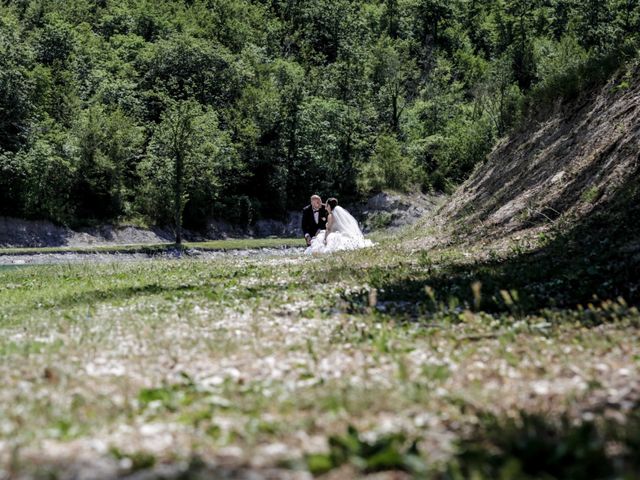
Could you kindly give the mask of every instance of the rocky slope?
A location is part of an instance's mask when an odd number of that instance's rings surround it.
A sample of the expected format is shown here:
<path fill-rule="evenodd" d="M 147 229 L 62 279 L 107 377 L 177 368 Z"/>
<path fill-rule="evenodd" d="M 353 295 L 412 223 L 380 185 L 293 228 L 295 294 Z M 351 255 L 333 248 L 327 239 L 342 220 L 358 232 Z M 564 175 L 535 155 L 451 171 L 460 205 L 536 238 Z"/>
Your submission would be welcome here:
<path fill-rule="evenodd" d="M 596 211 L 617 208 L 628 206 L 631 197 L 620 198 L 620 193 L 637 181 L 640 162 L 640 68 L 621 73 L 603 87 L 556 111 L 551 117 L 542 122 L 530 122 L 497 146 L 487 159 L 462 186 L 443 210 L 441 217 L 447 221 L 458 220 L 459 231 L 466 231 L 469 235 L 496 238 L 527 230 L 540 231 L 561 221 L 573 224 L 582 221 Z"/>
<path fill-rule="evenodd" d="M 499 303 L 504 291 L 517 291 L 520 299 L 519 308 L 574 308 L 578 305 L 589 305 L 602 299 L 613 300 L 620 299 L 640 307 L 640 65 L 620 73 L 606 85 L 558 108 L 544 121 L 531 121 L 521 129 L 502 141 L 428 224 L 430 235 L 418 235 L 406 243 L 414 251 L 430 252 L 433 246 L 453 244 L 466 249 L 465 255 L 475 262 L 442 274 L 429 285 L 443 295 L 459 296 L 470 288 L 459 290 L 459 285 L 476 281 L 482 286 L 483 297 Z"/>

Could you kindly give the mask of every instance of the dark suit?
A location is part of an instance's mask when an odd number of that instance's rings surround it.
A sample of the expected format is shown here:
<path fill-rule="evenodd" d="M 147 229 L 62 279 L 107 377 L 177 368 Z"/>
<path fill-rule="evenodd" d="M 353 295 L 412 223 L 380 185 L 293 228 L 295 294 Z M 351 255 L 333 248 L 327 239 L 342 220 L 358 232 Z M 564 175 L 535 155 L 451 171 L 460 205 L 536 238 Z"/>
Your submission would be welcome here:
<path fill-rule="evenodd" d="M 323 205 L 318 211 L 318 223 L 315 222 L 313 209 L 311 205 L 307 205 L 303 210 L 302 217 L 302 230 L 305 235 L 309 234 L 312 238 L 317 235 L 318 231 L 326 229 L 326 225 L 328 213 Z"/>

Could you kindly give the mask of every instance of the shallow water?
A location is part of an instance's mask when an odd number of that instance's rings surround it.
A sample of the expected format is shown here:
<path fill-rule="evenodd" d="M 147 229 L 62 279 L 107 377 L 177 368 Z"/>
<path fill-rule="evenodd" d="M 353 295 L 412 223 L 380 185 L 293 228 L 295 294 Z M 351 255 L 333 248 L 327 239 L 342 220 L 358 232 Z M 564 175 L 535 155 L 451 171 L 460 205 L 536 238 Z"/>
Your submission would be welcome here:
<path fill-rule="evenodd" d="M 277 256 L 289 256 L 304 253 L 304 248 L 289 247 L 285 248 L 272 248 L 205 251 L 207 250 L 188 250 L 184 252 L 171 251 L 151 254 L 143 253 L 98 253 L 94 252 L 86 253 L 70 252 L 6 255 L 0 255 L 0 268 L 5 269 L 31 265 L 73 264 L 80 263 L 102 263 L 159 260 L 206 259 L 236 257 Z"/>

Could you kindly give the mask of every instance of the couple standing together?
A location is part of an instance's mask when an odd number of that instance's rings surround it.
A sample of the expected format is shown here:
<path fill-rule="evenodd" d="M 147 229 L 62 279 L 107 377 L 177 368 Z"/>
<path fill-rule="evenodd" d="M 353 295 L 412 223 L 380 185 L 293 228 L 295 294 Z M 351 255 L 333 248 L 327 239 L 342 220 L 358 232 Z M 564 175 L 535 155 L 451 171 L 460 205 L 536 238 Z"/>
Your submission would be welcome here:
<path fill-rule="evenodd" d="M 319 195 L 313 195 L 308 206 L 303 209 L 302 222 L 302 228 L 308 248 L 304 252 L 308 254 L 325 253 L 341 250 L 350 250 L 372 246 L 374 244 L 369 240 L 365 239 L 355 218 L 346 210 L 338 205 L 338 200 L 330 197 L 324 205 Z"/>

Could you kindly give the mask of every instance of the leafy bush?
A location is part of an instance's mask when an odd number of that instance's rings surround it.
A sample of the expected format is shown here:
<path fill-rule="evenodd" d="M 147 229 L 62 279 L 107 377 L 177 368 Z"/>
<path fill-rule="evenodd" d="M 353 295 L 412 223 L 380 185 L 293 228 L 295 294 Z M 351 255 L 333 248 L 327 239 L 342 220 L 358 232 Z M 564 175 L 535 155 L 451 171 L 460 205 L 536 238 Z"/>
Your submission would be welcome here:
<path fill-rule="evenodd" d="M 492 148 L 495 137 L 495 130 L 490 120 L 486 117 L 473 120 L 461 117 L 450 122 L 442 134 L 434 135 L 412 145 L 411 153 L 418 162 L 423 162 L 427 171 L 426 181 L 434 189 L 440 191 L 451 192 L 457 184 L 465 179 L 477 164 L 485 160 L 486 156 Z"/>
<path fill-rule="evenodd" d="M 310 471 L 315 474 L 321 474 L 346 463 L 350 463 L 361 471 L 368 472 L 391 470 L 402 470 L 416 473 L 424 471 L 424 465 L 418 454 L 416 443 L 409 441 L 401 434 L 393 434 L 383 435 L 371 441 L 363 439 L 354 427 L 350 426 L 345 435 L 334 435 L 329 438 L 329 444 L 330 450 L 328 454 L 313 454 L 307 456 L 307 464 Z"/>
<path fill-rule="evenodd" d="M 539 81 L 533 88 L 527 99 L 527 108 L 536 111 L 541 111 L 558 100 L 563 101 L 574 99 L 581 93 L 596 85 L 603 83 L 623 64 L 638 55 L 637 45 L 633 42 L 627 42 L 618 49 L 600 53 L 588 52 L 581 46 L 576 38 L 571 36 L 565 36 L 558 42 L 542 39 L 537 42 L 538 70 Z"/>
<path fill-rule="evenodd" d="M 586 50 L 580 46 L 576 38 L 572 36 L 565 36 L 558 42 L 548 39 L 538 39 L 535 46 L 538 71 L 538 82 L 534 91 L 542 98 L 546 98 L 547 101 L 558 96 L 568 98 L 575 96 L 581 89 L 581 81 L 580 69 L 589 57 Z"/>
<path fill-rule="evenodd" d="M 368 162 L 360 166 L 358 178 L 358 188 L 364 195 L 388 189 L 406 192 L 420 184 L 423 177 L 423 173 L 411 158 L 406 156 L 402 153 L 400 144 L 394 136 L 387 134 L 383 134 L 378 139 L 372 156 Z"/>

